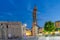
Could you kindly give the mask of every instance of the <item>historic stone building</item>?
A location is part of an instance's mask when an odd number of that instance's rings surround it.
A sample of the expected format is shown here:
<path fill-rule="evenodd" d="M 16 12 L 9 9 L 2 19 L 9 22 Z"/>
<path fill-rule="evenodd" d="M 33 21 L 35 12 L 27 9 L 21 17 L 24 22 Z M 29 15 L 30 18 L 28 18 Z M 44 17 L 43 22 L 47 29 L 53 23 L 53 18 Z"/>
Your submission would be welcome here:
<path fill-rule="evenodd" d="M 60 30 L 60 21 L 56 21 L 55 23 L 56 31 Z"/>
<path fill-rule="evenodd" d="M 39 29 L 39 33 L 43 33 L 44 29 L 43 27 L 39 27 L 38 31 Z"/>
<path fill-rule="evenodd" d="M 31 36 L 31 30 L 27 28 L 26 29 L 26 36 Z"/>
<path fill-rule="evenodd" d="M 60 28 L 60 21 L 56 21 L 55 24 L 56 28 Z"/>
<path fill-rule="evenodd" d="M 0 22 L 0 38 L 5 38 L 12 37 L 13 39 L 13 37 L 17 38 L 18 37 L 22 37 L 23 33 L 22 28 L 23 30 L 22 25 L 20 22 Z"/>

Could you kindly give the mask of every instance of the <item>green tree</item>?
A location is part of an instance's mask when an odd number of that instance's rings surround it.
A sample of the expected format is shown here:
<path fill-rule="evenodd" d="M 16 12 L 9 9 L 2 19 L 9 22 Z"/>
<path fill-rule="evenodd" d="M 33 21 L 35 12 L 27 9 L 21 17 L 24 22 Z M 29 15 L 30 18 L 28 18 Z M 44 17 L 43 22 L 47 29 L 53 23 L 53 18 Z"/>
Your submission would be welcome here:
<path fill-rule="evenodd" d="M 55 27 L 53 22 L 49 21 L 47 22 L 46 22 L 44 26 L 44 30 L 50 32 L 55 30 Z"/>

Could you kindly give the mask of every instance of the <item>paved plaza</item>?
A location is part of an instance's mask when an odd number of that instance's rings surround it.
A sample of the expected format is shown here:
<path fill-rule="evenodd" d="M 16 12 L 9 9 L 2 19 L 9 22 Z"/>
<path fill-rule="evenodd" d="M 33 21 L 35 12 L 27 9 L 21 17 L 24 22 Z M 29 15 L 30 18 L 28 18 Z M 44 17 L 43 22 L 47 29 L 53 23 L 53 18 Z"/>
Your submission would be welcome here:
<path fill-rule="evenodd" d="M 6 39 L 9 40 L 60 40 L 60 36 L 51 37 L 53 36 L 49 37 L 25 37 L 21 39 L 22 38 L 12 39 Z M 0 39 L 1 40 L 7 40 L 5 39 Z"/>
<path fill-rule="evenodd" d="M 26 40 L 60 40 L 60 36 L 54 36 L 56 37 L 51 36 L 53 37 L 27 37 Z"/>

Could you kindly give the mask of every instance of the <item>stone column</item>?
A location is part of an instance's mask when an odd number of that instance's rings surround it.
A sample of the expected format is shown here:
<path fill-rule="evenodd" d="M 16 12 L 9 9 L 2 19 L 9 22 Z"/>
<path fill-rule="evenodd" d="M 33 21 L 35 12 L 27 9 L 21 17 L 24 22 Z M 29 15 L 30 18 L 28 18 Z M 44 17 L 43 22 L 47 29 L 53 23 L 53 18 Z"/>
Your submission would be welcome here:
<path fill-rule="evenodd" d="M 4 25 L 4 34 L 5 40 L 8 40 L 8 28 L 7 30 L 6 25 Z"/>

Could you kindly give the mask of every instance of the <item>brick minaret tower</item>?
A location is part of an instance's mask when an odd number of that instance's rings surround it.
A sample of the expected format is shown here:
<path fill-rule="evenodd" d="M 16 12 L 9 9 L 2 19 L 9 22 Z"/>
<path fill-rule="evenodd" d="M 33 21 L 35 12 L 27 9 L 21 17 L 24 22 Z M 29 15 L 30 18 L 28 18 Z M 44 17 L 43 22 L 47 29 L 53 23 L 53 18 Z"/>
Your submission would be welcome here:
<path fill-rule="evenodd" d="M 37 9 L 35 5 L 33 12 L 33 24 L 37 25 L 35 24 L 37 24 L 36 19 L 36 13 Z"/>
<path fill-rule="evenodd" d="M 36 36 L 38 31 L 37 32 L 38 28 L 37 25 L 36 14 L 37 9 L 36 6 L 35 6 L 33 10 L 33 17 L 32 28 L 32 36 Z"/>

